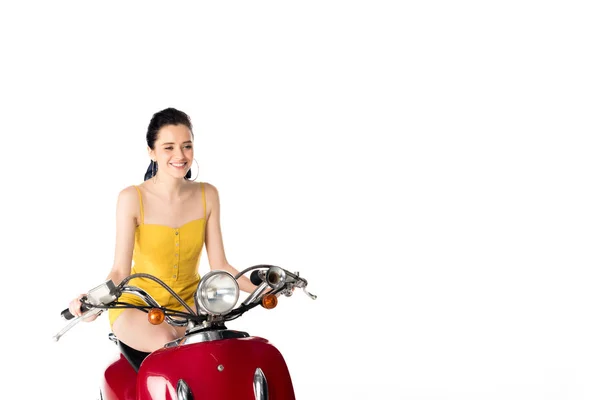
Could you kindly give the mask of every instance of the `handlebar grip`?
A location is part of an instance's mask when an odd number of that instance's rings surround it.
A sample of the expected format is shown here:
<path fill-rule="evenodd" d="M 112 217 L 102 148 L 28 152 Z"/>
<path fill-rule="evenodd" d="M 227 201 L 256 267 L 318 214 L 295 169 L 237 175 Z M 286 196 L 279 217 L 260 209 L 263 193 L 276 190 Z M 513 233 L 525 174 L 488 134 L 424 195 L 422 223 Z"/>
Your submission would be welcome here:
<path fill-rule="evenodd" d="M 250 276 L 250 280 L 252 283 L 253 284 L 258 286 L 259 285 L 263 282 L 263 279 L 259 276 L 259 272 L 258 270 L 254 270 L 251 274 Z"/>
<path fill-rule="evenodd" d="M 70 313 L 70 312 L 68 308 L 61 312 L 61 316 L 66 320 L 70 320 L 71 319 L 75 317 Z"/>
<path fill-rule="evenodd" d="M 61 312 L 61 316 L 66 320 L 70 320 L 74 318 L 75 316 L 70 312 L 68 308 Z M 80 306 L 80 310 L 83 312 L 87 311 L 90 309 L 88 307 L 83 304 Z"/>

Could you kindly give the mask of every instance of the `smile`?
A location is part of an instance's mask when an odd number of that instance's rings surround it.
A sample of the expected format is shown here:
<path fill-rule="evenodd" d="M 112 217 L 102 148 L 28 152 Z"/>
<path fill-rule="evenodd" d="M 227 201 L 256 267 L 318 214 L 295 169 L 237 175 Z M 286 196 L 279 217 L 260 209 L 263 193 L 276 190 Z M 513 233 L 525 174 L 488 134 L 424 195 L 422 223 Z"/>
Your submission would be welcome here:
<path fill-rule="evenodd" d="M 171 163 L 169 164 L 177 168 L 181 168 L 186 167 L 184 166 L 188 163 L 186 162 L 182 162 L 184 163 Z"/>

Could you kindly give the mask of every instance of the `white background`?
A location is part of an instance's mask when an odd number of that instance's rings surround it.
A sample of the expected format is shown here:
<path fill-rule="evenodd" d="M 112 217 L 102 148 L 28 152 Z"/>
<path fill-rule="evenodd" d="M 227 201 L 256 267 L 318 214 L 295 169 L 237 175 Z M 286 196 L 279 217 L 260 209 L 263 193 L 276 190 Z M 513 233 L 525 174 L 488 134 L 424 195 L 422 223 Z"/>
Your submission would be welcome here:
<path fill-rule="evenodd" d="M 282 300 L 275 311 L 255 310 L 229 326 L 268 338 L 282 351 L 292 373 L 298 399 L 596 399 L 600 397 L 599 250 L 600 231 L 599 148 L 599 14 L 592 2 L 565 1 L 439 2 L 330 1 L 292 2 L 168 2 L 8 2 L 0 7 L 1 229 L 4 313 L 2 328 L 5 370 L 2 390 L 26 391 L 22 398 L 94 399 L 102 372 L 115 355 L 106 315 L 91 324 L 80 324 L 56 344 L 51 337 L 65 325 L 59 315 L 72 297 L 102 282 L 112 265 L 116 198 L 121 188 L 141 182 L 148 163 L 144 132 L 153 113 L 171 105 L 190 114 L 194 125 L 200 180 L 214 184 L 221 193 L 224 240 L 229 261 L 238 268 L 266 262 L 301 272 L 318 298 L 315 302 L 300 293 Z M 204 255 L 200 273 L 209 269 Z"/>

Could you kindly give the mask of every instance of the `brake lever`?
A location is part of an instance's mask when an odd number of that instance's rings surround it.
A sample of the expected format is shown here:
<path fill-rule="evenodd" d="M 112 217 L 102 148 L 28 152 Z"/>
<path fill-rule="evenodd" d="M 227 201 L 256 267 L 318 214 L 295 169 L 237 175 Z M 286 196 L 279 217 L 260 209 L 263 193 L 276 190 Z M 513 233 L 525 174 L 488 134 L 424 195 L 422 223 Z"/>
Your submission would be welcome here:
<path fill-rule="evenodd" d="M 303 286 L 303 290 L 305 294 L 311 298 L 312 300 L 316 300 L 317 298 L 317 296 L 312 294 L 311 293 L 307 291 L 306 286 Z"/>
<path fill-rule="evenodd" d="M 305 294 L 311 298 L 312 300 L 316 300 L 317 296 L 310 293 L 306 288 L 308 284 L 307 280 L 301 277 L 300 278 L 299 272 L 295 272 L 295 278 L 297 281 L 294 286 L 297 287 L 302 288 Z"/>
<path fill-rule="evenodd" d="M 83 320 L 95 314 L 99 314 L 103 312 L 103 309 L 98 308 L 94 308 L 85 312 L 80 316 L 75 318 L 57 334 L 53 336 L 54 341 L 58 341 L 65 333 L 78 323 Z"/>

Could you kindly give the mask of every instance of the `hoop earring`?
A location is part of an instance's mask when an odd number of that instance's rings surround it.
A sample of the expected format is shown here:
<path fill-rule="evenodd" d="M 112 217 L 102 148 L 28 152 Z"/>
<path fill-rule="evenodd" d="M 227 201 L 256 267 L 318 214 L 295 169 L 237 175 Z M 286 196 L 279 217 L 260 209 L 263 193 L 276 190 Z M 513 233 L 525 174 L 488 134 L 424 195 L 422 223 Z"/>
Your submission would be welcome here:
<path fill-rule="evenodd" d="M 195 178 L 190 180 L 195 181 L 196 181 L 197 177 L 198 179 L 199 173 L 199 164 L 194 157 L 194 162 L 196 162 L 196 164 L 198 167 L 197 173 L 195 177 L 193 177 Z"/>
<path fill-rule="evenodd" d="M 153 179 L 153 183 L 156 183 L 157 175 L 157 163 L 154 159 L 153 161 L 152 169 Z"/>

